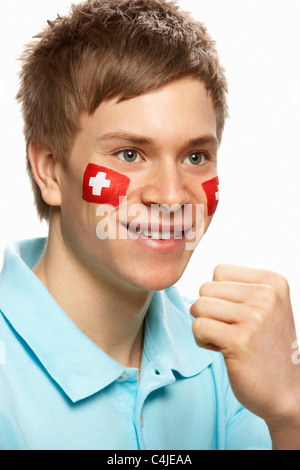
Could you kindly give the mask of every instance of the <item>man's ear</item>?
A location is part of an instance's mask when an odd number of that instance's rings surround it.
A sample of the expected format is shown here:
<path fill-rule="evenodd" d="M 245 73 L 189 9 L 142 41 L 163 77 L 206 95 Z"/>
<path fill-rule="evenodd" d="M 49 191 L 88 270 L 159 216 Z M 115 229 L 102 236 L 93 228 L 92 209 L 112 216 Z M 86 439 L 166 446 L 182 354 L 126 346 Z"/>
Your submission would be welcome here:
<path fill-rule="evenodd" d="M 57 164 L 54 159 L 53 155 L 49 152 L 47 148 L 37 145 L 34 141 L 30 141 L 28 148 L 28 156 L 31 166 L 33 175 L 36 182 L 40 188 L 43 199 L 50 206 L 61 206 L 62 200 L 61 188 L 58 181 L 57 174 Z"/>

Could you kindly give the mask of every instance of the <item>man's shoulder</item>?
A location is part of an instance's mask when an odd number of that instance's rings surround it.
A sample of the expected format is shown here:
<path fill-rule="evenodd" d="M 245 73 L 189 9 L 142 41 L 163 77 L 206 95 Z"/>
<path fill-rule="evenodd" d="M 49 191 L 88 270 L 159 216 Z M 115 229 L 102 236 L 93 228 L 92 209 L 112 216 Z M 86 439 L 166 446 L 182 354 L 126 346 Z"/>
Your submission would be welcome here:
<path fill-rule="evenodd" d="M 36 264 L 44 251 L 48 239 L 44 237 L 42 238 L 28 239 L 27 240 L 17 241 L 10 244 L 5 248 L 3 255 L 3 263 L 1 268 L 0 279 L 1 284 L 5 283 L 7 286 L 8 282 L 19 277 L 23 277 L 30 274 L 32 269 Z M 16 282 L 10 283 L 16 285 Z"/>
<path fill-rule="evenodd" d="M 33 306 L 31 303 L 38 304 L 39 291 L 41 290 L 41 285 L 32 271 L 33 268 L 44 250 L 46 238 L 38 238 L 40 239 L 26 240 L 10 244 L 5 250 L 3 264 L 0 275 L 0 307 L 1 317 L 5 317 L 6 321 L 13 322 L 16 318 L 20 321 L 21 313 L 26 310 L 31 311 Z"/>

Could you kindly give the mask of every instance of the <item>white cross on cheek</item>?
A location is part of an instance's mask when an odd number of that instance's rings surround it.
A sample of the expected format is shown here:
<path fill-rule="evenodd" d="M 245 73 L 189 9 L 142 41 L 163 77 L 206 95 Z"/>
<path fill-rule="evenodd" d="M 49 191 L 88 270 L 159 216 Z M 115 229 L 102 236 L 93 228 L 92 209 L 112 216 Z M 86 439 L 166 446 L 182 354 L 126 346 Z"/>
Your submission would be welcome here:
<path fill-rule="evenodd" d="M 106 180 L 106 173 L 102 172 L 97 172 L 99 173 L 95 177 L 91 177 L 89 183 L 89 187 L 90 185 L 93 189 L 92 193 L 96 196 L 101 196 L 102 189 L 105 188 L 109 188 L 111 183 L 111 181 L 110 180 Z"/>

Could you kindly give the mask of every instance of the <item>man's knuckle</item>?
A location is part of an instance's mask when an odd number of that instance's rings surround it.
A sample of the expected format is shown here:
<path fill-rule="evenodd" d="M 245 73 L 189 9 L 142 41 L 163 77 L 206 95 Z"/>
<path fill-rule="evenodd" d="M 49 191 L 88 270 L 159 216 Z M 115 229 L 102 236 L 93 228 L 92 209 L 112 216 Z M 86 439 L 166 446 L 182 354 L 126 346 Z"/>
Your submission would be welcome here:
<path fill-rule="evenodd" d="M 193 322 L 192 327 L 192 329 L 194 337 L 199 340 L 201 337 L 201 332 L 202 328 L 201 324 L 201 320 L 202 319 L 198 318 Z"/>
<path fill-rule="evenodd" d="M 266 315 L 266 311 L 263 309 L 256 307 L 251 307 L 249 311 L 249 317 L 248 315 L 249 320 L 249 324 L 255 329 L 262 328 L 260 327 L 264 324 Z"/>
<path fill-rule="evenodd" d="M 251 342 L 252 334 L 252 328 L 247 327 L 249 328 L 244 328 L 240 329 L 239 333 L 235 336 L 235 349 L 238 351 L 244 351 L 248 349 Z"/>
<path fill-rule="evenodd" d="M 221 280 L 223 277 L 224 270 L 226 269 L 224 264 L 220 264 L 215 267 L 213 275 L 214 280 Z"/>
<path fill-rule="evenodd" d="M 199 339 L 203 339 L 205 328 L 205 318 L 201 317 L 198 317 L 193 323 L 192 328 L 195 336 L 199 338 Z"/>
<path fill-rule="evenodd" d="M 205 297 L 201 297 L 199 300 L 199 307 L 200 315 L 201 317 L 205 317 L 207 315 L 208 309 L 207 299 Z"/>
<path fill-rule="evenodd" d="M 283 275 L 279 274 L 278 275 L 278 285 L 280 290 L 285 294 L 289 294 L 290 290 L 290 289 L 288 281 Z"/>
<path fill-rule="evenodd" d="M 200 296 L 200 297 L 205 295 L 209 290 L 211 287 L 211 282 L 205 282 L 200 288 L 199 292 Z"/>
<path fill-rule="evenodd" d="M 248 337 L 244 331 L 240 331 L 238 335 L 235 337 L 234 346 L 235 351 L 243 351 L 247 345 Z"/>
<path fill-rule="evenodd" d="M 272 309 L 277 305 L 279 298 L 279 296 L 277 290 L 272 286 L 268 286 L 263 289 L 262 294 L 266 307 Z"/>
<path fill-rule="evenodd" d="M 284 294 L 289 294 L 290 290 L 289 283 L 285 276 L 279 273 L 271 271 L 264 271 L 264 276 L 266 283 L 273 287 Z"/>

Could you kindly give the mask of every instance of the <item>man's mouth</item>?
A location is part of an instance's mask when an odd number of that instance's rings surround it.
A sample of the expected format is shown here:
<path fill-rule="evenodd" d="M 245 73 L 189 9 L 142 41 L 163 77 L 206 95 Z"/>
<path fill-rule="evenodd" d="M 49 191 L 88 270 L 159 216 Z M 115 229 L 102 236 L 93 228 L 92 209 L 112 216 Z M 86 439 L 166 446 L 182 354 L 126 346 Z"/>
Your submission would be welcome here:
<path fill-rule="evenodd" d="M 142 227 L 140 224 L 136 226 L 130 224 L 124 227 L 131 233 L 132 233 L 135 238 L 139 237 L 142 238 L 146 238 L 156 240 L 161 240 L 180 239 L 184 238 L 185 234 L 191 227 L 190 226 L 184 229 L 181 227 L 160 227 L 158 226 L 153 228 L 152 227 Z"/>

